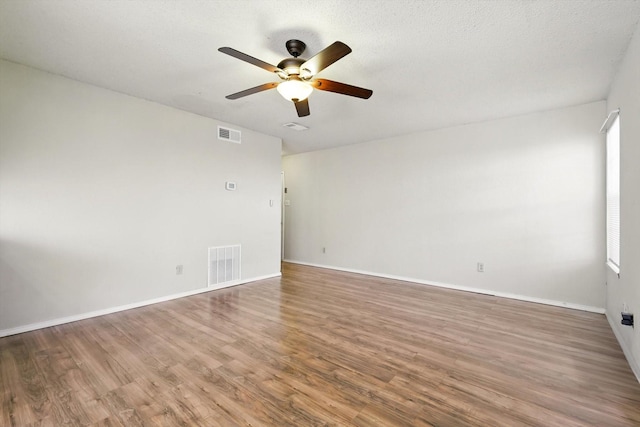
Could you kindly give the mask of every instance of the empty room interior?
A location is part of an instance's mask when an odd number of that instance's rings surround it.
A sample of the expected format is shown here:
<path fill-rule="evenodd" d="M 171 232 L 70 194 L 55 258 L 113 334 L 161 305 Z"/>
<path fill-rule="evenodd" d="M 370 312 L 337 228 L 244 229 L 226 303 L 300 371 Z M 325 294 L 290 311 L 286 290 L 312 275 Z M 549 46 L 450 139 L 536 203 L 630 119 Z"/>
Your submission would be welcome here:
<path fill-rule="evenodd" d="M 280 0 L 146 1 L 0 0 L 0 426 L 185 426 L 640 426 L 640 415 L 640 235 L 640 0 Z"/>

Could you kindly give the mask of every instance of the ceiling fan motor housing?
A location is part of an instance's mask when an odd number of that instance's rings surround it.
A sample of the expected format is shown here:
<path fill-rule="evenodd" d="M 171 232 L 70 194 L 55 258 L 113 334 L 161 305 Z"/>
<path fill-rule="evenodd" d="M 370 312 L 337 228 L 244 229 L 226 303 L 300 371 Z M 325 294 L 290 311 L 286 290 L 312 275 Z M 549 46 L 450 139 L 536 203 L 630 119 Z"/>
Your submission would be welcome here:
<path fill-rule="evenodd" d="M 301 58 L 287 58 L 278 63 L 278 68 L 284 70 L 288 76 L 295 75 L 300 75 L 300 66 L 306 61 Z"/>

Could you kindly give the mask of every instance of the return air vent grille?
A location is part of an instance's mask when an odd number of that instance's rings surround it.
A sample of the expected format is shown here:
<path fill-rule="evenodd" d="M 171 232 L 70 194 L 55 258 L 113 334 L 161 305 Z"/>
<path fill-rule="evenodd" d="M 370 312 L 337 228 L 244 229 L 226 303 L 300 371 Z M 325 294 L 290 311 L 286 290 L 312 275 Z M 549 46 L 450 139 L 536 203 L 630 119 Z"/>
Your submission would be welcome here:
<path fill-rule="evenodd" d="M 209 269 L 208 276 L 208 286 L 214 286 L 222 284 L 229 285 L 239 283 L 241 278 L 241 245 L 235 245 L 231 246 L 209 247 L 208 252 Z"/>
<path fill-rule="evenodd" d="M 218 126 L 218 139 L 232 142 L 240 144 L 241 142 L 241 131 L 228 128 L 220 126 Z"/>

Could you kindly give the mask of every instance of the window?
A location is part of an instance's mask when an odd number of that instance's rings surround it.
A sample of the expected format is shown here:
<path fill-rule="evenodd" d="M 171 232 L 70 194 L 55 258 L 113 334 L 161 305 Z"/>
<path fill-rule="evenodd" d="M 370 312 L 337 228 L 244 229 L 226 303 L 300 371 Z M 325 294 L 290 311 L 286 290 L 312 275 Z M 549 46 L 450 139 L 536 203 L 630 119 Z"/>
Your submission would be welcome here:
<path fill-rule="evenodd" d="M 606 169 L 606 190 L 607 250 L 607 263 L 618 275 L 620 271 L 620 124 L 618 112 L 616 111 L 613 120 L 607 130 L 606 137 L 607 164 Z"/>

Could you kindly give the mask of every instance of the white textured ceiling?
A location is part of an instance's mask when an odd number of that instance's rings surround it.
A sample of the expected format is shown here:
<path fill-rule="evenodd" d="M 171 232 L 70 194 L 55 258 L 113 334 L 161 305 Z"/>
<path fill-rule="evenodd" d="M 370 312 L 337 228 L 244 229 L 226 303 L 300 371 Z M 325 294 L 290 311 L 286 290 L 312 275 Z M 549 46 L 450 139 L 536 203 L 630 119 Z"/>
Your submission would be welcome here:
<path fill-rule="evenodd" d="M 493 1 L 417 0 L 277 0 L 149 1 L 123 0 L 0 0 L 0 57 L 113 90 L 232 123 L 283 138 L 285 153 L 301 152 L 566 106 L 604 99 L 640 16 L 640 0 L 497 0 Z M 277 79 L 276 75 L 216 51 L 220 46 L 229 46 L 273 64 L 288 56 L 283 43 L 294 37 L 309 45 L 303 57 L 308 58 L 338 39 L 353 48 L 353 52 L 323 71 L 318 76 L 374 90 L 369 101 L 316 90 L 309 99 L 311 116 L 298 119 L 294 106 L 273 90 L 230 101 L 225 95 Z M 293 121 L 310 128 L 299 133 L 281 125 Z"/>

